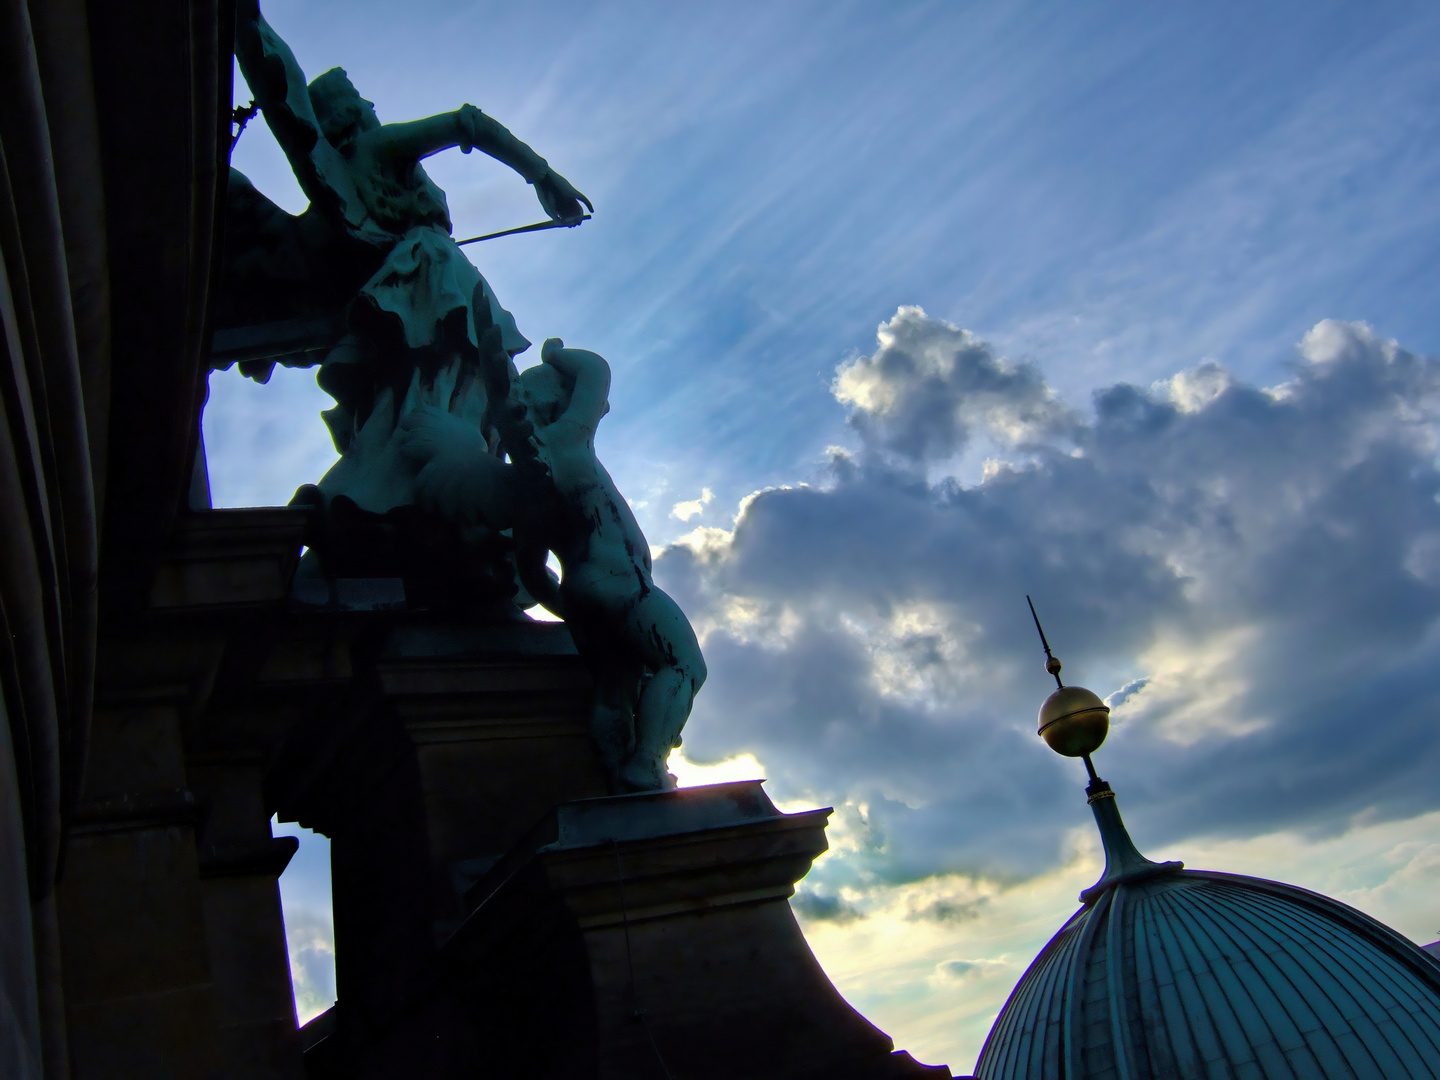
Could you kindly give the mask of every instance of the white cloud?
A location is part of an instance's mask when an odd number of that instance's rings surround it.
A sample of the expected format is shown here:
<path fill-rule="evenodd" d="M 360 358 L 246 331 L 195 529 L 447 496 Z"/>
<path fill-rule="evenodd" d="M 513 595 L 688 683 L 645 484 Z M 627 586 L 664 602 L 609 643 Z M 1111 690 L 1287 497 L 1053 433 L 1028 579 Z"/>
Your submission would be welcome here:
<path fill-rule="evenodd" d="M 742 754 L 726 760 L 711 763 L 693 762 L 687 758 L 681 750 L 675 750 L 670 755 L 667 766 L 668 771 L 675 776 L 680 787 L 688 787 L 744 780 L 765 779 L 764 766 L 751 754 Z"/>
<path fill-rule="evenodd" d="M 1206 361 L 1195 368 L 1178 373 L 1168 379 L 1157 382 L 1152 389 L 1158 395 L 1165 396 L 1182 411 L 1188 413 L 1202 408 L 1231 386 L 1234 381 L 1230 373 L 1214 361 Z"/>
<path fill-rule="evenodd" d="M 835 890 L 871 879 L 903 883 L 946 872 L 1027 879 L 1060 860 L 1074 770 L 1035 740 L 1033 714 L 1049 690 L 1023 597 L 1034 595 L 1069 681 L 1116 694 L 1114 733 L 1097 760 L 1127 796 L 1148 839 L 1249 833 L 1279 827 L 1333 827 L 1365 805 L 1382 817 L 1408 817 L 1432 807 L 1440 744 L 1428 719 L 1440 698 L 1426 674 L 1440 658 L 1440 641 L 1429 635 L 1440 608 L 1428 554 L 1440 548 L 1440 474 L 1435 463 L 1440 367 L 1359 325 L 1324 322 L 1306 336 L 1290 381 L 1280 388 L 1253 387 L 1209 363 L 1144 389 L 1122 384 L 1097 390 L 1089 417 L 1060 409 L 1037 369 L 1006 365 L 976 336 L 906 307 L 882 327 L 876 353 L 844 363 L 833 390 L 851 404 L 862 446 L 833 460 L 821 484 L 765 490 L 748 497 L 732 529 L 699 528 L 668 548 L 656 574 L 701 631 L 711 674 L 686 733 L 687 751 L 712 761 L 749 753 L 764 762 L 777 796 L 864 807 L 873 842 L 822 864 L 815 881 Z M 953 454 L 960 431 L 1011 447 L 1024 429 L 1023 455 L 972 486 L 913 468 Z M 934 385 L 946 408 L 921 407 Z"/>
<path fill-rule="evenodd" d="M 333 926 L 328 913 L 287 907 L 285 914 L 287 944 L 298 1023 L 303 1024 L 331 1007 L 335 1002 L 335 952 Z"/>
<path fill-rule="evenodd" d="M 703 560 L 722 556 L 728 550 L 733 539 L 733 533 L 716 527 L 700 526 L 690 532 L 676 539 L 673 545 L 685 548 L 695 557 Z"/>
<path fill-rule="evenodd" d="M 794 904 L 811 947 L 844 996 L 921 1061 L 948 1064 L 957 1075 L 969 1072 L 997 1012 L 1025 968 L 1077 905 L 1075 895 L 1099 876 L 1102 864 L 1094 838 L 1077 829 L 1067 838 L 1068 852 L 1061 866 L 1036 878 L 1020 883 L 949 874 L 903 885 L 882 884 L 848 890 L 847 898 L 827 897 L 817 902 L 803 892 Z"/>
<path fill-rule="evenodd" d="M 677 503 L 672 507 L 671 515 L 679 520 L 688 521 L 692 518 L 700 515 L 704 509 L 715 497 L 713 491 L 707 487 L 702 489 L 702 494 L 698 499 L 682 501 Z"/>
<path fill-rule="evenodd" d="M 840 365 L 831 388 L 837 400 L 854 408 L 850 421 L 868 441 L 909 460 L 949 458 L 966 447 L 974 430 L 982 430 L 1000 445 L 1015 446 L 1071 435 L 1077 421 L 1072 409 L 1056 396 L 1032 365 L 1016 363 L 995 355 L 988 345 L 967 330 L 931 318 L 918 306 L 901 306 L 894 317 L 877 328 L 878 350 L 869 356 L 857 356 Z"/>

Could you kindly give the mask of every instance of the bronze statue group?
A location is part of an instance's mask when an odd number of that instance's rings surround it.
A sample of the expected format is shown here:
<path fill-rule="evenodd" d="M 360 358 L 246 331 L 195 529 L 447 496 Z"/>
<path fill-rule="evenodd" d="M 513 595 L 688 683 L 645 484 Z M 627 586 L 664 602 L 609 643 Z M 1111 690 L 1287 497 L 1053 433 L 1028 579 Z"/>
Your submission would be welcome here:
<path fill-rule="evenodd" d="M 450 148 L 477 149 L 513 168 L 532 185 L 547 216 L 558 222 L 577 221 L 591 202 L 524 143 L 473 105 L 414 122 L 382 124 L 339 67 L 307 83 L 292 53 L 249 0 L 237 12 L 236 54 L 257 103 L 311 204 L 296 218 L 273 206 L 233 169 L 230 184 L 231 215 L 246 214 L 251 251 L 231 251 L 230 262 L 245 267 L 251 291 L 315 295 L 317 307 L 344 305 L 340 332 L 322 357 L 317 381 L 338 403 L 324 414 L 341 458 L 303 497 L 322 514 L 338 511 L 376 521 L 418 513 L 428 530 L 452 530 L 475 560 L 504 561 L 511 583 L 500 601 L 512 614 L 536 601 L 565 621 L 596 682 L 592 732 L 615 792 L 653 790 L 674 786 L 665 766 L 707 673 L 696 636 L 678 605 L 652 582 L 649 547 L 631 510 L 594 452 L 594 431 L 609 407 L 610 366 L 595 353 L 546 340 L 539 364 L 519 372 L 513 359 L 531 345 L 453 238 L 444 194 L 425 174 L 421 159 Z M 332 575 L 343 560 L 343 544 L 333 544 L 335 566 L 326 567 L 327 545 L 317 542 L 307 556 L 308 572 Z M 559 578 L 546 565 L 552 553 L 560 568 Z"/>

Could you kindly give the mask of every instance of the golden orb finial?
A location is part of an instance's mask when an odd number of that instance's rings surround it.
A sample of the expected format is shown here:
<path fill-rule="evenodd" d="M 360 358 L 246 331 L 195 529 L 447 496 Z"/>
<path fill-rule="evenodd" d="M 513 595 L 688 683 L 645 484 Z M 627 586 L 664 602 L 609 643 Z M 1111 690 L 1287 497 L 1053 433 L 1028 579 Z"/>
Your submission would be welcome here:
<path fill-rule="evenodd" d="M 1064 756 L 1086 758 L 1102 745 L 1108 733 L 1109 708 L 1094 692 L 1081 687 L 1064 685 L 1060 678 L 1061 662 L 1051 651 L 1031 598 L 1026 597 L 1046 655 L 1045 670 L 1056 679 L 1057 690 L 1048 697 L 1040 709 L 1038 719 L 1038 733 L 1052 750 Z"/>
<path fill-rule="evenodd" d="M 1042 705 L 1038 717 L 1038 733 L 1052 750 L 1064 756 L 1085 757 L 1097 750 L 1103 743 L 1108 733 L 1109 708 L 1093 691 L 1077 686 L 1067 686 L 1054 691 Z"/>

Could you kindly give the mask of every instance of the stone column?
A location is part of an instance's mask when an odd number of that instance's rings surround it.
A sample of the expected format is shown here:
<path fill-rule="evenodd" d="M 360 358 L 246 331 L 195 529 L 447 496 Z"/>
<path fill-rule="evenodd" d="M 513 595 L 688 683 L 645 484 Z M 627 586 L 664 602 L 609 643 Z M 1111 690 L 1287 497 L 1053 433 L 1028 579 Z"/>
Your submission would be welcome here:
<path fill-rule="evenodd" d="M 180 739 L 180 710 L 188 697 L 188 687 L 157 685 L 97 700 L 91 729 L 90 758 L 81 804 L 71 828 L 58 902 L 72 1067 L 76 1077 L 171 1077 L 203 1080 L 218 1074 L 219 1012 L 210 968 L 195 833 L 195 803 L 187 784 Z"/>
<path fill-rule="evenodd" d="M 326 1019 L 346 1060 L 361 1062 L 433 984 L 437 946 L 460 924 L 462 894 L 556 803 L 606 793 L 604 775 L 589 735 L 590 678 L 563 626 L 524 620 L 470 624 L 412 612 L 368 618 L 392 620 L 380 645 L 352 653 L 351 693 L 345 703 L 299 727 L 271 775 L 272 797 L 284 815 L 331 838 L 332 890 L 336 940 L 337 1015 Z M 336 610 L 316 619 L 356 619 Z"/>
<path fill-rule="evenodd" d="M 263 763 L 295 711 L 271 708 L 235 717 L 230 703 L 286 617 L 285 604 L 306 518 L 303 510 L 267 509 L 200 513 L 183 519 L 151 591 L 148 610 L 101 632 L 89 759 L 78 811 L 71 823 L 58 904 L 70 1041 L 76 1077 L 301 1077 L 302 1072 L 276 878 L 294 849 L 293 838 L 272 839 L 262 795 Z"/>
<path fill-rule="evenodd" d="M 412 623 L 395 629 L 376 665 L 381 691 L 413 746 L 425 824 L 425 837 L 433 886 L 435 930 L 442 940 L 458 925 L 463 913 L 459 897 L 557 803 L 607 794 L 605 778 L 590 735 L 591 680 L 563 624 L 527 622 L 470 627 L 434 627 Z"/>
<path fill-rule="evenodd" d="M 202 905 L 210 965 L 216 990 L 221 1066 L 217 1076 L 238 1080 L 263 1077 L 303 1080 L 294 1001 L 277 879 L 299 846 L 295 837 L 272 837 L 263 802 L 263 757 L 254 751 L 193 753 L 186 763 L 200 813 L 197 839 Z"/>

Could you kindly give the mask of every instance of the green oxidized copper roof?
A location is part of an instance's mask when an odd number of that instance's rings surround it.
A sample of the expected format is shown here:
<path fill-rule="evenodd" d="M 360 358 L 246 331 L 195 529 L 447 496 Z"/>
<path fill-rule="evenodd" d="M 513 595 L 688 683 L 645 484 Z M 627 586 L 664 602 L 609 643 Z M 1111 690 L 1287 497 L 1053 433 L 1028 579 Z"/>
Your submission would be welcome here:
<path fill-rule="evenodd" d="M 1097 779 L 1088 790 L 1107 853 L 1106 873 L 1081 896 L 1085 904 L 1046 946 L 1016 987 L 989 1035 L 975 1073 L 985 1080 L 1162 1080 L 1198 1078 L 1440 1078 L 1440 963 L 1400 935 L 1353 908 L 1313 892 L 1266 880 L 1151 863 L 1131 844 L 1108 785 Z"/>

